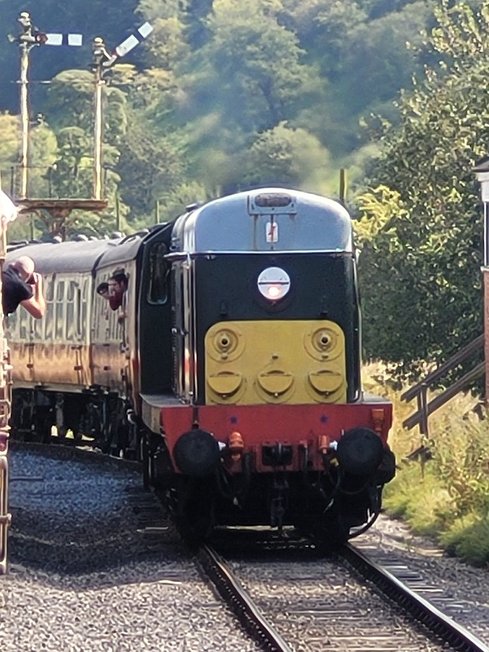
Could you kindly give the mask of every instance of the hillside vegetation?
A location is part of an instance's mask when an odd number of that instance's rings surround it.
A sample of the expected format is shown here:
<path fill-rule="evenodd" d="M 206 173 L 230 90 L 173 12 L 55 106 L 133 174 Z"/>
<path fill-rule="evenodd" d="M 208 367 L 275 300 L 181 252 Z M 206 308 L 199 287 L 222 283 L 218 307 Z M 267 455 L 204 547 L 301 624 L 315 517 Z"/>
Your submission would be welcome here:
<path fill-rule="evenodd" d="M 56 0 L 26 0 L 20 8 L 31 12 L 34 24 L 43 32 L 82 32 L 86 44 L 81 48 L 40 46 L 31 50 L 30 90 L 32 118 L 31 195 L 89 196 L 91 192 L 93 151 L 93 76 L 89 69 L 92 58 L 90 44 L 94 36 L 102 36 L 111 50 L 146 19 L 155 27 L 151 36 L 117 64 L 107 77 L 105 123 L 106 193 L 111 205 L 102 223 L 75 224 L 89 232 L 114 228 L 115 198 L 128 229 L 154 222 L 157 200 L 161 218 L 173 218 L 189 201 L 202 200 L 257 184 L 285 184 L 319 192 L 337 194 L 339 167 L 347 166 L 354 184 L 367 157 L 377 149 L 366 126 L 374 113 L 395 124 L 399 114 L 393 102 L 402 88 L 410 88 L 413 73 L 420 74 L 430 55 L 424 50 L 422 31 L 432 26 L 435 0 L 191 0 L 122 0 L 110 6 L 100 0 L 74 0 L 60 7 Z M 0 38 L 1 71 L 0 118 L 0 169 L 4 169 L 4 183 L 9 177 L 8 169 L 18 162 L 18 98 L 19 54 L 17 45 Z M 5 36 L 19 34 L 19 4 L 0 0 L 0 22 Z M 39 112 L 45 117 L 40 125 L 33 120 Z"/>

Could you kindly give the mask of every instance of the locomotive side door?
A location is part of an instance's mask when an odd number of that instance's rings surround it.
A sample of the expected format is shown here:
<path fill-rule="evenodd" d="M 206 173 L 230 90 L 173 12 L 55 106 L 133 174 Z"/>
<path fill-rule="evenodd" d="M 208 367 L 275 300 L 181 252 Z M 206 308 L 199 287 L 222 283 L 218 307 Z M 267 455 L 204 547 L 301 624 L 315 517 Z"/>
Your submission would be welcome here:
<path fill-rule="evenodd" d="M 174 302 L 173 309 L 172 345 L 175 364 L 174 373 L 174 389 L 176 394 L 187 402 L 191 402 L 195 394 L 194 371 L 195 366 L 194 337 L 194 330 L 193 299 L 194 287 L 193 278 L 194 266 L 189 254 L 185 259 L 174 265 L 172 276 Z"/>
<path fill-rule="evenodd" d="M 140 390 L 142 394 L 159 395 L 170 392 L 173 381 L 172 370 L 174 363 L 170 332 L 173 325 L 174 307 L 170 285 L 171 264 L 166 258 L 169 246 L 172 224 L 164 226 L 151 236 L 144 244 L 141 266 L 141 279 L 139 297 L 139 310 L 138 314 Z"/>

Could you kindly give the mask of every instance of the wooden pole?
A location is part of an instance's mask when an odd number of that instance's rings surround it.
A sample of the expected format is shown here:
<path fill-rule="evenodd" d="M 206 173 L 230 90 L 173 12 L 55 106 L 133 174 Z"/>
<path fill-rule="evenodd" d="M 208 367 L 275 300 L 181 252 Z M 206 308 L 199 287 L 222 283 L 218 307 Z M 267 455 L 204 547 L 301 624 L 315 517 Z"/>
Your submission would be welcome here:
<path fill-rule="evenodd" d="M 342 204 L 344 205 L 346 204 L 347 186 L 347 174 L 346 169 L 342 168 L 340 170 L 339 193 L 339 197 Z"/>
<path fill-rule="evenodd" d="M 21 185 L 20 194 L 21 198 L 27 198 L 28 182 L 28 168 L 29 146 L 29 118 L 28 95 L 28 80 L 29 54 L 30 46 L 26 43 L 22 43 L 20 46 L 20 103 L 21 129 L 21 160 L 20 164 L 21 170 Z"/>
<path fill-rule="evenodd" d="M 102 93 L 104 82 L 102 78 L 101 66 L 97 65 L 95 73 L 95 80 L 94 133 L 94 174 L 93 195 L 94 199 L 101 199 L 102 191 L 102 153 L 103 131 L 102 102 Z"/>

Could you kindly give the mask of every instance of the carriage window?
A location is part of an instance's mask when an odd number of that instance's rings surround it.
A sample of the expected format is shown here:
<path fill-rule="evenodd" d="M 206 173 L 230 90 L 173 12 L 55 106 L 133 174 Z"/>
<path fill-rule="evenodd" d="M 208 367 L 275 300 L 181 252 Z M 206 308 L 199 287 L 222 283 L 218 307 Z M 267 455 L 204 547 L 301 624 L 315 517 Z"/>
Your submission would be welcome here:
<path fill-rule="evenodd" d="M 31 317 L 30 320 L 30 325 L 32 336 L 33 341 L 43 341 L 43 334 L 44 328 L 43 319 L 35 319 Z"/>
<path fill-rule="evenodd" d="M 66 318 L 66 313 L 64 301 L 65 283 L 63 280 L 59 280 L 56 285 L 55 292 L 56 293 L 55 300 L 56 305 L 55 308 L 55 339 L 63 339 L 65 330 Z"/>
<path fill-rule="evenodd" d="M 46 305 L 46 311 L 45 316 L 42 320 L 44 327 L 44 336 L 47 341 L 52 341 L 54 336 L 54 320 L 55 316 L 54 307 L 53 296 L 55 281 L 52 276 L 45 279 L 44 284 L 44 290 Z"/>
<path fill-rule="evenodd" d="M 82 288 L 79 290 L 77 299 L 78 303 L 78 326 L 77 326 L 80 339 L 87 337 L 88 319 L 88 310 L 91 291 L 91 283 L 89 279 L 84 279 L 82 283 Z"/>
<path fill-rule="evenodd" d="M 120 319 L 120 316 L 117 311 L 109 310 L 107 315 L 108 319 L 106 321 L 106 341 L 116 343 L 120 342 L 123 338 L 123 327 L 124 321 Z"/>
<path fill-rule="evenodd" d="M 79 298 L 80 290 L 76 281 L 69 281 L 67 286 L 66 309 L 66 319 L 67 323 L 66 330 L 67 339 L 70 341 L 76 341 L 79 337 L 78 320 Z"/>
<path fill-rule="evenodd" d="M 18 326 L 18 330 L 19 336 L 21 341 L 29 341 L 29 314 L 23 310 L 18 310 L 16 316 Z"/>
<path fill-rule="evenodd" d="M 147 301 L 151 304 L 161 305 L 166 303 L 168 299 L 168 275 L 170 267 L 164 257 L 167 252 L 167 246 L 163 243 L 156 243 L 152 248 L 149 255 L 150 274 L 150 278 L 148 290 Z"/>

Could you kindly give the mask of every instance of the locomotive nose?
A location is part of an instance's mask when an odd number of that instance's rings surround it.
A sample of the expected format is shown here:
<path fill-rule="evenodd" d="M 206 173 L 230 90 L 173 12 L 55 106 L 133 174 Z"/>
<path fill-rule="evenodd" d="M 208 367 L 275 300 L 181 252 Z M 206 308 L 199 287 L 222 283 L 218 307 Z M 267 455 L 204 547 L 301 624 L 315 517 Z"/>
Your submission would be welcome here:
<path fill-rule="evenodd" d="M 382 442 L 378 435 L 373 431 L 366 428 L 353 428 L 345 433 L 338 443 L 337 450 L 337 457 L 340 467 L 346 472 L 355 476 L 370 476 L 375 472 L 381 463 L 384 451 Z"/>
<path fill-rule="evenodd" d="M 215 469 L 219 461 L 220 455 L 220 451 L 218 443 L 211 433 L 196 428 L 181 435 L 174 446 L 173 453 L 175 461 L 180 471 L 187 475 L 195 477 L 204 477 L 211 474 Z"/>

